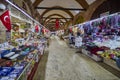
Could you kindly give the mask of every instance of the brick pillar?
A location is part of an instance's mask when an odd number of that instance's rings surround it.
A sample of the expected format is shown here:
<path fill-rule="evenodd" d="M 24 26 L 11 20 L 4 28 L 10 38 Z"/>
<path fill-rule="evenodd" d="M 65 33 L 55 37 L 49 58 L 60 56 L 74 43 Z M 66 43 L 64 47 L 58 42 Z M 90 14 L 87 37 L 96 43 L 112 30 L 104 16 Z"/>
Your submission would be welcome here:
<path fill-rule="evenodd" d="M 107 0 L 97 0 L 91 4 L 83 16 L 84 16 L 85 20 L 86 21 L 90 20 L 94 12 L 97 8 L 99 6 L 105 1 Z"/>

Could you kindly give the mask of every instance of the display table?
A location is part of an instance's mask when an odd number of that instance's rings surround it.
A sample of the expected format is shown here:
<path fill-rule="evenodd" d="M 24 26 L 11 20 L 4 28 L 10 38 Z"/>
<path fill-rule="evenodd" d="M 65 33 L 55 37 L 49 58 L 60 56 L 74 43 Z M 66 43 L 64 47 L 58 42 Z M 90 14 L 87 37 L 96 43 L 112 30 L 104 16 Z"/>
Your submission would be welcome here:
<path fill-rule="evenodd" d="M 82 49 L 82 53 L 88 56 L 94 60 L 97 61 L 102 61 L 103 60 L 102 57 L 98 56 L 99 55 L 92 54 L 88 51 L 84 49 Z"/>
<path fill-rule="evenodd" d="M 111 59 L 105 58 L 104 57 L 103 62 L 112 67 L 118 70 L 119 72 L 120 70 L 120 68 L 118 68 L 115 61 Z"/>

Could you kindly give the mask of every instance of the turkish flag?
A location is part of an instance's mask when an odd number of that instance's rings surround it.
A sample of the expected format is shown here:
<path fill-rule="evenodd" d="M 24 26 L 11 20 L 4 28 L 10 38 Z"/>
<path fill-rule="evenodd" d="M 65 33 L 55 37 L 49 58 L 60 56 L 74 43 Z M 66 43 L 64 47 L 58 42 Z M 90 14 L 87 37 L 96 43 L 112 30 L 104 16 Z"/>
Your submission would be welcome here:
<path fill-rule="evenodd" d="M 57 30 L 59 27 L 59 19 L 56 19 L 56 21 L 55 26 Z"/>
<path fill-rule="evenodd" d="M 35 27 L 35 32 L 39 32 L 39 26 L 37 24 Z"/>
<path fill-rule="evenodd" d="M 0 17 L 0 19 L 5 27 L 6 27 L 8 31 L 11 31 L 11 23 L 10 19 L 9 10 L 7 10 L 7 11 L 3 13 Z"/>

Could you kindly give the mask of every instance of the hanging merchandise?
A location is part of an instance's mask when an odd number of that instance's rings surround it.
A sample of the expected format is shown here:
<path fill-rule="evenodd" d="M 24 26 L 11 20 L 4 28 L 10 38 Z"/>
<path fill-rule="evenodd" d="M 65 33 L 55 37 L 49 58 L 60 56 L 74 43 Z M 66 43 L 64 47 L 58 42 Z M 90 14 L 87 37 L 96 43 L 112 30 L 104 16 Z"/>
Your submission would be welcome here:
<path fill-rule="evenodd" d="M 87 22 L 87 23 L 83 24 L 83 27 L 86 33 L 86 34 L 91 35 L 91 32 L 92 32 L 91 29 L 92 29 L 93 25 L 91 25 L 91 22 Z M 92 24 L 93 24 L 93 23 Z"/>
<path fill-rule="evenodd" d="M 105 28 L 106 23 L 105 22 L 105 18 L 100 18 L 99 23 L 99 27 L 101 30 Z"/>
<path fill-rule="evenodd" d="M 117 17 L 114 15 L 112 16 L 111 17 L 111 27 L 115 27 L 116 25 L 116 21 Z"/>
<path fill-rule="evenodd" d="M 82 36 L 84 34 L 84 30 L 83 25 L 78 24 L 80 25 L 78 25 L 79 31 L 81 34 Z"/>
<path fill-rule="evenodd" d="M 106 26 L 107 22 L 106 23 L 107 19 L 106 21 L 107 18 L 106 17 L 102 19 L 102 22 L 104 27 L 103 28 Z"/>
<path fill-rule="evenodd" d="M 7 29 L 9 31 L 11 31 L 11 22 L 10 17 L 9 10 L 5 11 L 0 17 L 0 19 L 4 25 Z"/>
<path fill-rule="evenodd" d="M 108 16 L 107 19 L 107 26 L 110 26 L 111 24 L 111 16 Z"/>
<path fill-rule="evenodd" d="M 119 29 L 120 27 L 120 15 L 118 15 L 117 19 L 118 17 L 117 21 L 118 25 L 117 23 Z"/>

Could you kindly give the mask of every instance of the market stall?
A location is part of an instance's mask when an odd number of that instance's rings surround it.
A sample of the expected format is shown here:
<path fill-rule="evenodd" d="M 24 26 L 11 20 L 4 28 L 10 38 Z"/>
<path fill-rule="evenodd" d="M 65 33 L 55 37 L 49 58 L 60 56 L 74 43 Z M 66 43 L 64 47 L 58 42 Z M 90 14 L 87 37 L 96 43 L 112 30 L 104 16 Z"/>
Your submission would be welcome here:
<path fill-rule="evenodd" d="M 32 18 L 33 17 L 28 16 L 28 14 L 23 11 L 18 7 L 12 3 L 9 3 L 13 5 L 14 6 L 9 6 L 9 10 L 6 10 L 2 13 L 1 18 L 3 19 L 2 24 L 5 33 L 7 32 L 10 34 L 4 34 L 4 36 L 8 36 L 6 35 L 10 36 L 8 37 L 3 41 L 1 41 L 0 46 L 0 80 L 30 80 L 32 79 L 37 68 L 38 64 L 40 61 L 42 55 L 43 55 L 45 47 L 46 40 L 41 37 L 38 38 L 39 32 L 36 32 L 34 27 L 36 26 L 34 25 L 40 25 L 40 23 L 39 23 Z M 5 18 L 5 16 L 9 16 L 9 19 Z M 7 22 L 9 23 L 4 23 Z M 38 27 L 39 29 L 39 26 Z"/>
<path fill-rule="evenodd" d="M 1 80 L 5 79 L 8 80 L 6 79 L 11 80 L 28 80 L 26 79 L 30 77 L 30 74 L 32 77 L 34 72 L 35 73 L 35 72 L 36 71 L 32 72 L 35 68 L 36 70 L 36 65 L 38 65 L 38 63 L 41 57 L 42 54 L 43 56 L 44 50 L 44 46 L 45 48 L 43 41 L 37 40 L 39 39 L 33 40 L 30 39 L 27 43 L 24 44 L 26 45 L 17 46 L 15 47 L 10 45 L 6 43 L 5 43 L 2 45 L 1 46 L 5 45 L 3 46 L 5 47 L 1 47 L 0 50 L 1 51 L 0 54 L 1 58 L 0 61 L 2 62 L 1 65 L 2 66 L 4 67 L 0 67 L 0 78 Z"/>
<path fill-rule="evenodd" d="M 118 13 L 114 13 L 116 14 L 110 14 L 112 15 L 102 17 L 97 19 L 82 23 L 83 24 L 78 24 L 78 28 L 81 29 L 81 27 L 82 27 L 84 31 L 82 32 L 84 33 L 83 40 L 82 53 L 83 53 L 88 56 L 95 60 L 96 61 L 102 61 L 107 64 L 113 67 L 118 70 L 120 70 L 119 67 L 120 69 L 119 65 L 120 65 L 118 60 L 120 59 L 120 14 Z"/>

